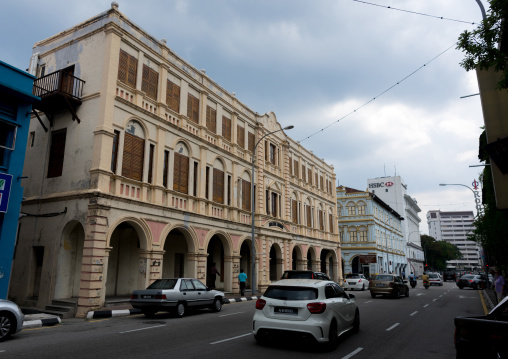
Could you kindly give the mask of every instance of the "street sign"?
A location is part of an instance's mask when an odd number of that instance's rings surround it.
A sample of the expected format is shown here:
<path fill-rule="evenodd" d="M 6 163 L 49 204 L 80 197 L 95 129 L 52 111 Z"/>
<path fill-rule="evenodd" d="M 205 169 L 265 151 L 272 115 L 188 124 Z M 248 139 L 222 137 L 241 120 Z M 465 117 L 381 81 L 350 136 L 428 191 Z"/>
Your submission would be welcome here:
<path fill-rule="evenodd" d="M 0 212 L 4 213 L 7 212 L 9 198 L 11 185 L 12 183 L 12 175 L 7 174 L 3 173 L 0 173 Z"/>

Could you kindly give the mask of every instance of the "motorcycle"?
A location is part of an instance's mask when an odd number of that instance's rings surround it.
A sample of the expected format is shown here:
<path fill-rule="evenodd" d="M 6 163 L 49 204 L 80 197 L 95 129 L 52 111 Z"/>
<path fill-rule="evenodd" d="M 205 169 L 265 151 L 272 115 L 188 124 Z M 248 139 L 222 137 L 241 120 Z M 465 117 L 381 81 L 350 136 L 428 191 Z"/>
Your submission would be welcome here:
<path fill-rule="evenodd" d="M 429 282 L 425 281 L 424 284 L 425 289 L 428 289 L 430 285 Z"/>
<path fill-rule="evenodd" d="M 415 280 L 410 280 L 410 284 L 413 289 L 416 287 L 417 283 L 417 281 Z"/>

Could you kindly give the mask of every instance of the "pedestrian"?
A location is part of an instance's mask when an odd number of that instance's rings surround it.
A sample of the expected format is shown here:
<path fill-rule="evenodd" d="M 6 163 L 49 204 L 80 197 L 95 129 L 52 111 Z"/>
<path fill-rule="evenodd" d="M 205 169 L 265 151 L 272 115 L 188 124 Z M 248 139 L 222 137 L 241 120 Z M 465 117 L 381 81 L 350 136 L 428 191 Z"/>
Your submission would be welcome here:
<path fill-rule="evenodd" d="M 494 282 L 496 294 L 496 296 L 498 303 L 504 298 L 506 283 L 504 278 L 501 274 L 500 270 L 496 270 L 495 275 Z"/>
<path fill-rule="evenodd" d="M 210 267 L 208 272 L 209 284 L 210 289 L 215 289 L 216 275 L 218 274 L 220 277 L 220 274 L 217 269 L 216 267 L 216 263 L 214 262 L 213 262 Z"/>
<path fill-rule="evenodd" d="M 243 269 L 240 269 L 240 273 L 238 276 L 239 285 L 240 289 L 241 296 L 245 296 L 245 291 L 247 283 L 247 275 L 245 274 Z"/>

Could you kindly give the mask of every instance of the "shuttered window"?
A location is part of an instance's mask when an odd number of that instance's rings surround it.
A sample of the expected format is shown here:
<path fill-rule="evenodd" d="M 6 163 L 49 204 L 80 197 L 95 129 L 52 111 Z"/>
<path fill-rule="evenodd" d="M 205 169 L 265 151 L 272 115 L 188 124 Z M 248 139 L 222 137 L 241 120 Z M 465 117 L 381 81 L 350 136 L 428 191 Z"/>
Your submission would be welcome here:
<path fill-rule="evenodd" d="M 292 166 L 293 168 L 292 163 L 292 159 L 290 156 L 289 161 L 289 174 L 292 175 L 293 175 Z"/>
<path fill-rule="evenodd" d="M 334 231 L 333 215 L 331 214 L 329 214 L 329 232 L 333 233 Z"/>
<path fill-rule="evenodd" d="M 307 227 L 311 228 L 312 226 L 311 208 L 308 204 L 306 207 L 307 226 Z"/>
<path fill-rule="evenodd" d="M 136 86 L 137 69 L 138 61 L 135 57 L 120 49 L 120 54 L 118 74 L 118 80 L 125 84 L 135 88 Z"/>
<path fill-rule="evenodd" d="M 318 174 L 316 171 L 315 176 L 315 185 L 317 188 L 318 184 Z"/>
<path fill-rule="evenodd" d="M 148 183 L 152 183 L 153 185 L 153 165 L 154 155 L 155 145 L 151 144 L 150 143 L 149 155 L 149 159 L 148 178 Z"/>
<path fill-rule="evenodd" d="M 50 178 L 58 177 L 62 175 L 64 158 L 65 151 L 66 137 L 66 129 L 54 131 L 51 136 L 51 144 L 47 177 Z"/>
<path fill-rule="evenodd" d="M 222 135 L 227 141 L 231 142 L 231 119 L 224 116 L 222 118 Z"/>
<path fill-rule="evenodd" d="M 116 173 L 117 168 L 118 156 L 118 152 L 119 140 L 120 132 L 116 130 L 114 132 L 113 145 L 112 152 L 111 169 L 112 173 Z"/>
<path fill-rule="evenodd" d="M 311 186 L 313 181 L 312 178 L 312 171 L 309 167 L 308 172 L 308 181 Z"/>
<path fill-rule="evenodd" d="M 237 128 L 237 142 L 240 148 L 245 149 L 245 129 L 242 127 L 238 125 Z"/>
<path fill-rule="evenodd" d="M 299 176 L 299 170 L 298 161 L 296 160 L 294 160 L 294 176 L 298 178 Z"/>
<path fill-rule="evenodd" d="M 320 188 L 323 192 L 324 187 L 324 183 L 323 176 L 320 176 Z"/>
<path fill-rule="evenodd" d="M 250 132 L 248 132 L 248 150 L 252 152 L 254 152 L 255 142 L 255 134 Z"/>
<path fill-rule="evenodd" d="M 180 87 L 173 83 L 169 80 L 167 80 L 166 102 L 166 103 L 170 109 L 178 113 L 179 113 L 180 109 Z"/>
<path fill-rule="evenodd" d="M 216 110 L 209 106 L 207 106 L 206 113 L 206 126 L 208 130 L 214 133 L 216 133 Z"/>
<path fill-rule="evenodd" d="M 193 94 L 188 94 L 187 112 L 187 116 L 189 120 L 197 124 L 199 123 L 199 99 L 192 95 Z"/>
<path fill-rule="evenodd" d="M 214 168 L 213 171 L 213 201 L 216 202 L 220 203 L 224 203 L 224 172 Z"/>
<path fill-rule="evenodd" d="M 292 200 L 292 222 L 296 224 L 298 224 L 298 213 L 297 202 L 296 200 Z"/>
<path fill-rule="evenodd" d="M 163 173 L 163 185 L 166 189 L 168 186 L 168 174 L 169 156 L 169 151 L 165 150 L 164 153 Z"/>
<path fill-rule="evenodd" d="M 250 211 L 251 209 L 251 182 L 242 179 L 242 209 L 245 210 Z"/>
<path fill-rule="evenodd" d="M 274 166 L 276 163 L 276 146 L 272 144 L 270 144 L 270 161 Z"/>
<path fill-rule="evenodd" d="M 158 73 L 146 65 L 143 65 L 142 86 L 141 90 L 146 93 L 147 96 L 154 100 L 157 100 L 158 77 Z"/>
<path fill-rule="evenodd" d="M 324 230 L 324 215 L 323 217 L 324 212 L 322 210 L 318 210 L 318 214 L 319 220 L 320 230 Z"/>
<path fill-rule="evenodd" d="M 144 139 L 125 133 L 124 142 L 124 148 L 122 166 L 122 176 L 136 180 L 142 181 L 143 164 L 144 156 Z"/>
<path fill-rule="evenodd" d="M 173 186 L 173 190 L 178 192 L 188 194 L 188 183 L 189 161 L 189 157 L 176 153 L 174 155 L 174 167 Z"/>
<path fill-rule="evenodd" d="M 278 217 L 278 197 L 279 197 L 277 193 L 272 193 L 271 196 L 271 215 L 275 217 Z"/>
<path fill-rule="evenodd" d="M 306 181 L 306 168 L 303 164 L 302 166 L 302 179 L 305 183 Z"/>

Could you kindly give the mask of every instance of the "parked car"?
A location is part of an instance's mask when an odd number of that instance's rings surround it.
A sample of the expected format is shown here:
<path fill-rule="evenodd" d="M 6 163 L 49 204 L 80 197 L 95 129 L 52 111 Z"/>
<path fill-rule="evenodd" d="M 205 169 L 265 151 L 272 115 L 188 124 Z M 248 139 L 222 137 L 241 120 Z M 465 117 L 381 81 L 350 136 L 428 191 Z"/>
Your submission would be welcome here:
<path fill-rule="evenodd" d="M 133 308 L 141 310 L 146 317 L 152 317 L 157 311 L 163 311 L 174 312 L 178 317 L 182 317 L 188 309 L 209 308 L 214 312 L 218 312 L 222 309 L 222 305 L 224 301 L 224 293 L 216 290 L 211 290 L 196 278 L 170 278 L 157 280 L 144 290 L 135 290 L 131 296 L 130 304 Z"/>
<path fill-rule="evenodd" d="M 375 275 L 370 284 L 369 290 L 372 298 L 374 298 L 378 295 L 387 295 L 392 296 L 398 299 L 402 294 L 409 298 L 409 288 L 404 280 L 399 276 L 391 274 L 379 274 Z"/>
<path fill-rule="evenodd" d="M 469 287 L 475 289 L 484 288 L 486 287 L 486 283 L 485 279 L 481 276 L 480 275 L 466 274 L 461 277 L 456 283 L 459 288 L 460 289 L 464 289 L 462 288 Z"/>
<path fill-rule="evenodd" d="M 347 290 L 347 289 L 354 290 L 361 290 L 363 291 L 369 288 L 369 280 L 365 278 L 366 277 L 362 274 L 347 274 L 345 279 L 344 280 L 344 289 Z"/>
<path fill-rule="evenodd" d="M 262 343 L 275 338 L 286 335 L 293 336 L 299 340 L 308 340 L 312 342 L 326 343 L 332 348 L 337 345 L 339 336 L 347 331 L 358 332 L 360 325 L 360 315 L 355 296 L 347 293 L 336 283 L 332 281 L 305 279 L 289 279 L 272 283 L 267 289 L 261 298 L 257 300 L 255 313 L 253 317 L 253 333 L 256 340 Z"/>
<path fill-rule="evenodd" d="M 15 303 L 8 300 L 0 299 L 0 342 L 6 339 L 11 335 L 21 331 L 23 326 L 24 315 L 20 309 Z"/>
<path fill-rule="evenodd" d="M 316 272 L 309 270 L 286 270 L 283 274 L 281 278 L 282 279 L 313 279 L 326 280 L 330 280 L 330 278 L 324 273 L 320 272 Z"/>
<path fill-rule="evenodd" d="M 508 358 L 508 345 L 506 345 L 508 338 L 508 297 L 505 297 L 488 315 L 475 317 L 457 317 L 454 319 L 455 327 L 455 334 L 454 339 L 456 351 L 456 358 L 460 359 L 471 358 Z"/>
<path fill-rule="evenodd" d="M 452 269 L 448 269 L 444 271 L 443 276 L 443 280 L 445 281 L 449 280 L 456 281 L 457 275 L 456 276 L 456 271 Z"/>
<path fill-rule="evenodd" d="M 443 284 L 443 280 L 440 274 L 438 273 L 430 273 L 428 274 L 429 278 L 429 284 L 431 285 L 435 285 L 442 286 Z"/>

